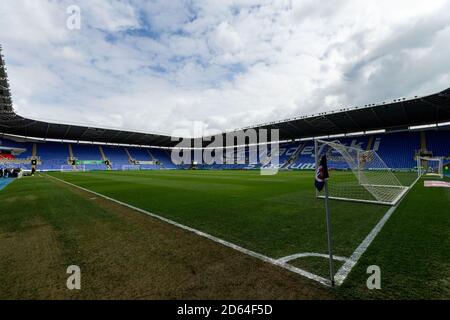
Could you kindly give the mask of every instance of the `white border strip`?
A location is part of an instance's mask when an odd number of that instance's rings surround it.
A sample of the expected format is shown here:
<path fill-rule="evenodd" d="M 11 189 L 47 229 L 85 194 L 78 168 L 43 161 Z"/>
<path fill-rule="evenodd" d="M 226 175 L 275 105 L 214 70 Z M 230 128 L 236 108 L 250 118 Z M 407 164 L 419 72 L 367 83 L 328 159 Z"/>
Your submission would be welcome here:
<path fill-rule="evenodd" d="M 172 225 L 213 241 L 220 244 L 265 262 L 285 269 L 327 286 L 331 286 L 330 280 L 314 274 L 305 270 L 295 267 L 284 262 L 244 248 L 201 231 L 178 223 L 174 221 L 123 202 L 104 195 L 79 186 L 47 174 L 43 174 L 46 176 L 71 186 L 98 196 L 134 210 L 160 220 Z"/>
<path fill-rule="evenodd" d="M 382 205 L 394 206 L 395 205 L 402 199 L 405 194 L 409 191 L 410 187 L 409 187 L 400 186 L 395 188 L 401 188 L 403 189 L 397 196 L 394 200 L 390 202 L 374 200 L 370 200 L 356 199 L 339 197 L 329 196 L 329 199 L 347 201 L 351 202 L 368 203 Z M 320 195 L 316 197 L 319 198 L 323 199 L 326 197 L 322 195 Z"/>
<path fill-rule="evenodd" d="M 401 201 L 395 206 L 391 207 L 363 241 L 357 248 L 350 257 L 338 271 L 335 276 L 335 281 L 338 286 L 342 285 L 345 280 L 353 268 L 378 234 L 397 208 L 401 202 Z M 420 178 L 419 176 L 402 196 L 405 197 L 407 193 L 411 190 Z"/>
<path fill-rule="evenodd" d="M 327 254 L 313 253 L 300 253 L 288 256 L 278 259 L 277 261 L 284 263 L 301 258 L 310 257 L 317 257 L 329 259 L 329 255 Z M 338 256 L 333 255 L 333 259 L 339 261 L 346 262 L 350 259 L 349 258 Z"/>

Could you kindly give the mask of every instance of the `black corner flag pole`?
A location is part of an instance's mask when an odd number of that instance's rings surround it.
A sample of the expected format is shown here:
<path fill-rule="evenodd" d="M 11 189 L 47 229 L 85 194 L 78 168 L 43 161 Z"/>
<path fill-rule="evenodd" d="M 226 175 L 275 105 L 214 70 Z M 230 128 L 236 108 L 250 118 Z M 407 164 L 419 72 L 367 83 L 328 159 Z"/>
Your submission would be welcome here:
<path fill-rule="evenodd" d="M 327 232 L 328 244 L 329 258 L 330 278 L 332 287 L 335 287 L 334 272 L 333 246 L 332 239 L 332 228 L 330 216 L 329 201 L 328 180 L 329 179 L 325 179 L 325 186 L 324 184 L 325 192 L 325 200 L 326 216 Z"/>
<path fill-rule="evenodd" d="M 327 158 L 324 154 L 319 160 L 319 141 L 315 139 L 315 147 L 316 169 L 315 185 L 317 190 L 317 196 L 324 189 L 325 197 L 326 219 L 328 247 L 329 256 L 330 278 L 332 288 L 335 286 L 334 273 L 333 245 L 332 240 L 332 228 L 330 215 L 329 200 L 329 192 L 328 183 L 329 175 L 328 171 Z"/>

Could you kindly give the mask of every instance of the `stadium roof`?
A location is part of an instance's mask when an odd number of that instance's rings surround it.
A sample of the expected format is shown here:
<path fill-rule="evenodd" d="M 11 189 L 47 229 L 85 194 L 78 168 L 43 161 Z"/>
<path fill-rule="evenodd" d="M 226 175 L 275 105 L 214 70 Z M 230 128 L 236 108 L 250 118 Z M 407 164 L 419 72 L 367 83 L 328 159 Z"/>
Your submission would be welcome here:
<path fill-rule="evenodd" d="M 280 141 L 288 140 L 345 134 L 381 130 L 392 131 L 403 130 L 407 130 L 411 127 L 433 124 L 442 124 L 450 121 L 450 88 L 443 91 L 423 97 L 416 97 L 409 99 L 398 99 L 388 103 L 373 104 L 360 107 L 341 109 L 331 112 L 327 112 L 309 116 L 300 117 L 244 128 L 243 129 L 253 128 L 258 129 L 279 129 Z"/>
<path fill-rule="evenodd" d="M 407 129 L 411 126 L 416 126 L 450 122 L 450 88 L 441 92 L 426 96 L 409 99 L 401 99 L 388 103 L 369 105 L 362 107 L 342 109 L 336 111 L 301 117 L 243 128 L 266 129 L 279 129 L 280 140 L 286 140 L 360 132 L 384 129 L 389 131 Z M 0 134 L 7 134 L 33 138 L 64 140 L 94 142 L 169 147 L 175 146 L 179 141 L 172 141 L 172 136 L 120 130 L 50 122 L 30 119 L 19 115 L 14 111 L 3 57 L 0 53 Z"/>

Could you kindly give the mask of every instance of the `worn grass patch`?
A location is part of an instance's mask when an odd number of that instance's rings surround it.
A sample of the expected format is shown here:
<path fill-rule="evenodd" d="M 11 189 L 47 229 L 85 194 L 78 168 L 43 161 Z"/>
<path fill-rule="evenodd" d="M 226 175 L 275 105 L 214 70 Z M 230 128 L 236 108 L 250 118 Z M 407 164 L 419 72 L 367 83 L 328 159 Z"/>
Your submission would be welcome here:
<path fill-rule="evenodd" d="M 0 216 L 0 299 L 255 299 L 311 299 L 332 297 L 332 293 L 310 281 L 182 230 L 103 199 L 48 178 L 36 176 L 19 180 L 0 193 L 0 200 L 3 204 Z M 70 291 L 65 287 L 67 276 L 66 267 L 73 264 L 80 266 L 82 273 L 82 291 Z M 20 197 L 33 195 L 23 202 L 7 202 L 3 200 L 16 196 Z"/>
<path fill-rule="evenodd" d="M 258 172 L 200 171 L 148 171 L 144 172 L 99 172 L 77 173 L 51 173 L 56 177 L 178 222 L 271 257 L 278 258 L 302 252 L 327 253 L 324 206 L 323 201 L 316 198 L 313 186 L 314 177 L 312 172 L 283 172 L 275 176 L 260 176 Z M 333 221 L 336 255 L 349 256 L 385 213 L 386 207 L 369 204 L 360 204 L 338 201 L 333 201 Z"/>

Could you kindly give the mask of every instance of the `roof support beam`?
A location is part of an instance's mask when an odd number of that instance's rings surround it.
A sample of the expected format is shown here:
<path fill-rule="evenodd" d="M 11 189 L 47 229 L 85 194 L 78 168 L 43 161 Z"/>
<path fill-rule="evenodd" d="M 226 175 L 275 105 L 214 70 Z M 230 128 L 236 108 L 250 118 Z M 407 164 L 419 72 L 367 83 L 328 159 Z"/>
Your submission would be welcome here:
<path fill-rule="evenodd" d="M 82 133 L 78 138 L 78 139 L 75 140 L 80 141 L 83 136 L 89 131 L 89 127 L 86 127 L 84 131 Z"/>
<path fill-rule="evenodd" d="M 370 108 L 371 112 L 373 115 L 383 127 L 385 126 L 383 122 L 376 113 L 374 109 L 371 106 Z M 362 130 L 365 131 L 367 130 Z"/>
<path fill-rule="evenodd" d="M 44 138 L 47 139 L 49 130 L 50 128 L 50 123 L 48 123 L 47 126 Z"/>
<path fill-rule="evenodd" d="M 68 125 L 63 137 L 63 140 L 66 140 L 66 138 L 71 128 L 71 125 Z"/>
<path fill-rule="evenodd" d="M 342 128 L 338 125 L 331 119 L 330 118 L 329 116 L 325 115 L 324 118 L 331 123 L 337 128 L 341 131 L 343 132 L 341 133 L 346 133 L 345 129 Z"/>
<path fill-rule="evenodd" d="M 364 131 L 361 127 L 357 122 L 357 121 L 354 120 L 350 114 L 346 111 L 345 114 L 350 121 L 356 126 L 354 127 L 357 127 L 359 131 Z"/>

